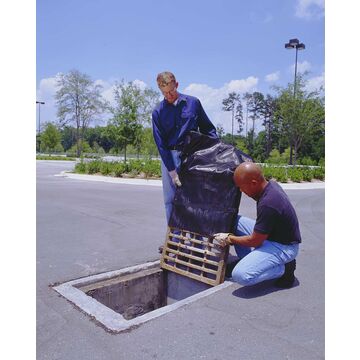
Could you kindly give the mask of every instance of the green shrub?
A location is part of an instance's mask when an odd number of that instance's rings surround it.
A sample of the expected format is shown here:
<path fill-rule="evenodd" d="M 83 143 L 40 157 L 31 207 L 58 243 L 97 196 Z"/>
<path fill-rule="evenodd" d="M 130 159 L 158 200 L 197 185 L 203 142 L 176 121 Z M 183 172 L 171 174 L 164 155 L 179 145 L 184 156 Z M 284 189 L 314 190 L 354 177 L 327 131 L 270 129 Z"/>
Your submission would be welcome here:
<path fill-rule="evenodd" d="M 83 174 L 87 173 L 87 168 L 86 163 L 85 163 L 82 161 L 75 164 L 75 172 L 78 173 Z"/>
<path fill-rule="evenodd" d="M 77 159 L 75 158 L 68 157 L 66 156 L 61 156 L 45 155 L 37 155 L 36 158 L 38 160 L 59 160 L 66 161 L 64 160 L 73 161 Z"/>
<path fill-rule="evenodd" d="M 112 164 L 108 162 L 101 162 L 100 169 L 101 174 L 103 175 L 107 175 L 111 174 L 112 170 Z"/>
<path fill-rule="evenodd" d="M 266 180 L 274 179 L 279 182 L 287 182 L 288 178 L 287 177 L 287 172 L 285 167 L 278 167 L 267 166 L 263 167 L 263 173 Z"/>
<path fill-rule="evenodd" d="M 127 168 L 126 164 L 122 162 L 115 162 L 117 163 L 113 163 L 113 172 L 116 177 L 121 177 L 124 172 L 126 172 Z"/>
<path fill-rule="evenodd" d="M 325 159 L 324 158 L 320 158 L 318 162 L 318 165 L 322 167 L 325 167 Z"/>
<path fill-rule="evenodd" d="M 302 157 L 304 158 L 300 159 L 299 164 L 302 165 L 314 166 L 318 164 L 317 163 L 316 160 L 313 160 L 309 157 Z"/>
<path fill-rule="evenodd" d="M 277 149 L 274 149 L 270 152 L 269 157 L 267 160 L 264 160 L 268 163 L 273 164 L 280 164 L 282 161 L 280 153 Z"/>
<path fill-rule="evenodd" d="M 304 181 L 310 181 L 312 180 L 314 176 L 313 175 L 313 170 L 310 168 L 301 168 L 302 176 Z"/>
<path fill-rule="evenodd" d="M 143 170 L 144 164 L 142 160 L 138 160 L 131 159 L 128 163 L 129 167 L 129 171 L 135 175 L 137 175 L 144 171 Z"/>
<path fill-rule="evenodd" d="M 303 174 L 300 168 L 292 167 L 291 167 L 286 170 L 288 170 L 287 172 L 289 177 L 291 181 L 296 182 L 301 182 L 303 179 Z"/>
<path fill-rule="evenodd" d="M 101 167 L 102 163 L 100 160 L 95 160 L 88 163 L 88 173 L 91 174 L 95 174 L 100 172 L 101 171 Z"/>
<path fill-rule="evenodd" d="M 161 177 L 161 170 L 160 161 L 153 160 L 149 160 L 145 162 L 143 166 L 143 171 L 145 175 L 146 178 L 151 177 Z"/>
<path fill-rule="evenodd" d="M 325 178 L 325 168 L 323 167 L 319 167 L 321 168 L 315 168 L 313 171 L 313 177 L 316 179 L 320 180 L 324 180 Z"/>
<path fill-rule="evenodd" d="M 289 164 L 290 158 L 290 147 L 289 147 L 285 149 L 283 153 L 281 153 L 281 158 L 283 163 L 288 164 Z"/>

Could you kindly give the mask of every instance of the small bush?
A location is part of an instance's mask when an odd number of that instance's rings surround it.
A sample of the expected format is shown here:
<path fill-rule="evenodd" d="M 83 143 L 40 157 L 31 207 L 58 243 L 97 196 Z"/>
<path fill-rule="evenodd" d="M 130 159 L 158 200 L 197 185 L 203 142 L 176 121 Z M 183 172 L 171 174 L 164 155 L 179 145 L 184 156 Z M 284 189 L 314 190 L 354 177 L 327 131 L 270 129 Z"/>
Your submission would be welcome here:
<path fill-rule="evenodd" d="M 122 177 L 123 173 L 126 172 L 127 168 L 127 167 L 125 163 L 117 162 L 115 163 L 113 163 L 113 171 L 115 176 L 118 177 Z"/>
<path fill-rule="evenodd" d="M 269 157 L 265 162 L 272 164 L 280 164 L 282 161 L 280 153 L 277 149 L 274 149 L 270 152 Z"/>
<path fill-rule="evenodd" d="M 313 176 L 315 179 L 322 180 L 322 182 L 325 178 L 325 168 L 323 167 L 319 167 L 321 168 L 315 168 L 313 171 Z"/>
<path fill-rule="evenodd" d="M 95 160 L 88 163 L 88 173 L 91 174 L 95 174 L 100 172 L 101 171 L 101 167 L 102 163 L 100 160 Z"/>
<path fill-rule="evenodd" d="M 322 167 L 325 167 L 325 159 L 324 158 L 320 158 L 318 162 L 318 165 Z"/>
<path fill-rule="evenodd" d="M 303 180 L 306 181 L 310 181 L 312 180 L 314 176 L 313 175 L 313 170 L 309 168 L 303 168 L 301 169 Z"/>
<path fill-rule="evenodd" d="M 85 164 L 82 160 L 81 162 L 75 164 L 75 172 L 78 173 L 83 174 L 87 173 L 87 169 L 86 162 Z"/>
<path fill-rule="evenodd" d="M 100 169 L 101 174 L 104 175 L 109 175 L 112 171 L 112 164 L 107 162 L 101 162 Z"/>
<path fill-rule="evenodd" d="M 318 164 L 317 163 L 316 160 L 313 160 L 309 157 L 302 157 L 304 158 L 300 159 L 299 164 L 304 165 L 310 166 L 314 166 Z"/>
<path fill-rule="evenodd" d="M 283 182 L 287 182 L 288 179 L 287 176 L 286 168 L 284 167 L 275 167 L 267 166 L 263 168 L 263 170 L 264 176 L 266 180 L 275 179 L 276 181 Z"/>
<path fill-rule="evenodd" d="M 144 173 L 146 178 L 149 177 L 161 177 L 161 168 L 160 163 L 159 161 L 155 161 L 149 160 L 144 163 L 143 170 Z"/>
<path fill-rule="evenodd" d="M 139 160 L 130 159 L 128 165 L 129 163 L 130 172 L 131 172 L 136 175 L 137 175 L 144 171 L 143 170 L 144 165 L 143 161 Z"/>
<path fill-rule="evenodd" d="M 296 182 L 301 182 L 303 179 L 303 174 L 300 168 L 290 167 L 292 168 L 288 168 L 288 175 L 291 181 Z"/>

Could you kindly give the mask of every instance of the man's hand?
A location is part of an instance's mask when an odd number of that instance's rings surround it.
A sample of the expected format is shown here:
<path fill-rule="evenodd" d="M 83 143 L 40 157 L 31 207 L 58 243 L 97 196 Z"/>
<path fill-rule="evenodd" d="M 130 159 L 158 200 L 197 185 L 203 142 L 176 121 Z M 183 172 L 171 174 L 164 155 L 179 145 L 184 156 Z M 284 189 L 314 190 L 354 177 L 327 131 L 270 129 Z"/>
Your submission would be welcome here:
<path fill-rule="evenodd" d="M 226 246 L 231 244 L 231 242 L 229 238 L 229 235 L 231 235 L 231 233 L 217 233 L 213 235 L 214 239 L 214 244 L 223 248 Z"/>
<path fill-rule="evenodd" d="M 178 187 L 182 186 L 181 181 L 180 183 L 179 177 L 176 171 L 177 170 L 173 170 L 169 172 L 169 174 L 171 178 L 174 185 Z"/>

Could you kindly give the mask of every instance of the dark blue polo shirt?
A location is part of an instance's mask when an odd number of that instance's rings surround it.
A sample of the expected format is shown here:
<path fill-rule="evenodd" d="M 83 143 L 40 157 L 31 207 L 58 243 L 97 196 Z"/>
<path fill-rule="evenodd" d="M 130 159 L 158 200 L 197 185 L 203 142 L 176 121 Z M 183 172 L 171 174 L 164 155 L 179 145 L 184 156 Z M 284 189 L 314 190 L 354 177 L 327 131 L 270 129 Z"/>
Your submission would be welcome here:
<path fill-rule="evenodd" d="M 187 134 L 191 131 L 199 131 L 204 134 L 217 139 L 216 129 L 207 116 L 199 100 L 195 97 L 179 93 L 178 101 L 176 106 L 167 102 L 165 98 L 154 110 L 152 116 L 153 135 L 161 157 L 168 171 L 174 170 L 175 166 L 171 155 L 170 148 L 175 146 L 181 144 Z"/>
<path fill-rule="evenodd" d="M 277 182 L 273 181 L 269 181 L 259 199 L 257 202 L 257 217 L 254 231 L 263 234 L 269 234 L 268 240 L 278 242 L 286 245 L 301 242 L 301 238 L 298 220 L 296 213 L 287 195 Z"/>

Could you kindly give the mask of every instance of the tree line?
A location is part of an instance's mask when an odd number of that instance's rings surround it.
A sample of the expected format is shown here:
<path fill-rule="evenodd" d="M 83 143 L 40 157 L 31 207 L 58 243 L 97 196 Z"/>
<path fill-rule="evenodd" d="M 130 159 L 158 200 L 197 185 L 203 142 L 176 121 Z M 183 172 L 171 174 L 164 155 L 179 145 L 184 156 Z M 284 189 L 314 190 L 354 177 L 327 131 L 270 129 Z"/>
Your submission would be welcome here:
<path fill-rule="evenodd" d="M 126 158 L 129 153 L 150 156 L 158 156 L 158 152 L 152 136 L 151 121 L 151 111 L 160 100 L 160 93 L 150 88 L 142 89 L 133 82 L 116 82 L 114 88 L 114 101 L 112 105 L 101 96 L 101 86 L 92 81 L 88 75 L 72 69 L 69 73 L 60 75 L 57 83 L 58 89 L 55 95 L 58 119 L 56 123 L 46 123 L 43 130 L 37 137 L 37 151 L 46 152 L 69 152 L 78 157 L 84 153 L 113 154 L 123 154 Z M 222 111 L 229 112 L 232 132 L 225 133 L 223 124 L 217 123 L 217 131 L 222 141 L 232 144 L 247 153 L 259 162 L 283 162 L 296 165 L 300 161 L 308 164 L 316 164 L 325 158 L 325 118 L 324 99 L 320 89 L 311 92 L 306 90 L 306 76 L 298 76 L 296 84 L 288 84 L 287 88 L 274 87 L 275 95 L 265 94 L 258 91 L 244 94 L 232 92 L 222 101 Z M 105 126 L 90 126 L 105 113 L 110 114 Z M 263 130 L 255 133 L 259 123 Z"/>

